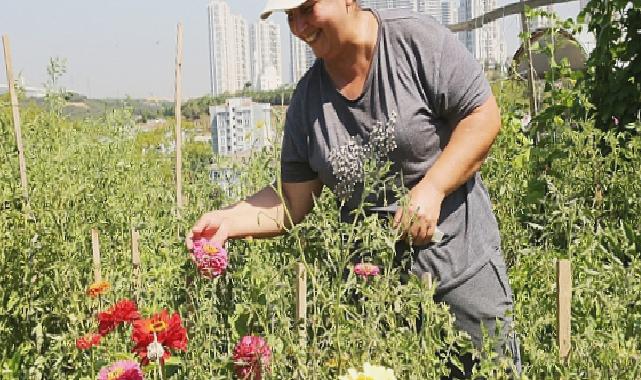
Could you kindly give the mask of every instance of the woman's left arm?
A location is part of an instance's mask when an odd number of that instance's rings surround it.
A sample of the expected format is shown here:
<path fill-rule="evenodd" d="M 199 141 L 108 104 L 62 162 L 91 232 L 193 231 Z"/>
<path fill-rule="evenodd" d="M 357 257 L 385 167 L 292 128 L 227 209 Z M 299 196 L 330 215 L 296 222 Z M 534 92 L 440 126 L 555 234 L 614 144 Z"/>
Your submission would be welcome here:
<path fill-rule="evenodd" d="M 475 109 L 455 126 L 448 144 L 434 164 L 426 173 L 423 178 L 409 193 L 409 215 L 403 214 L 403 210 L 399 208 L 395 216 L 395 222 L 397 226 L 401 226 L 412 238 L 413 244 L 420 245 L 429 243 L 435 230 L 438 220 L 443 199 L 466 182 L 479 170 L 500 130 L 501 120 L 498 106 L 494 97 L 491 95 L 486 101 Z"/>

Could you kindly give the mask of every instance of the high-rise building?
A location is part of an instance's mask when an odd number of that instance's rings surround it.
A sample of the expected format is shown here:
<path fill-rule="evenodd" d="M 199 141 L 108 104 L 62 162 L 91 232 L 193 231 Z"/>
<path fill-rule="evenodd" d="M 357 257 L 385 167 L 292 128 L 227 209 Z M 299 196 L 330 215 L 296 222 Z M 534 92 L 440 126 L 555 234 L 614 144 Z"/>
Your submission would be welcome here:
<path fill-rule="evenodd" d="M 457 0 L 362 0 L 360 3 L 363 7 L 379 9 L 391 9 L 395 8 L 412 10 L 429 15 L 435 18 L 436 20 L 445 25 L 456 22 L 458 19 L 457 15 L 458 9 Z"/>
<path fill-rule="evenodd" d="M 484 25 L 483 27 L 467 31 L 459 32 L 459 38 L 478 61 L 482 63 L 485 67 L 494 67 L 501 64 L 505 59 L 504 47 L 500 28 L 496 21 Z M 496 0 L 460 0 L 459 21 L 466 21 L 480 16 L 496 8 Z"/>
<path fill-rule="evenodd" d="M 474 56 L 477 60 L 480 55 L 479 30 L 478 28 L 464 31 L 458 33 L 460 40 Z M 459 21 L 466 21 L 474 18 L 480 14 L 480 0 L 461 0 L 459 10 Z"/>
<path fill-rule="evenodd" d="M 302 40 L 290 33 L 291 72 L 292 81 L 295 85 L 300 79 L 315 62 L 316 58 L 311 48 Z"/>
<path fill-rule="evenodd" d="M 260 90 L 272 90 L 278 88 L 282 83 L 282 55 L 280 26 L 272 22 L 264 20 L 260 20 L 256 24 L 252 24 L 250 28 L 250 41 L 251 51 L 252 73 L 251 78 L 255 87 Z"/>
<path fill-rule="evenodd" d="M 458 22 L 458 9 L 459 11 L 458 2 L 455 3 L 453 0 L 443 0 L 441 3 L 441 21 L 443 25 L 447 25 L 454 24 Z"/>
<path fill-rule="evenodd" d="M 394 8 L 417 10 L 418 2 L 422 0 L 361 0 L 359 4 L 364 8 L 385 9 L 396 9 Z"/>
<path fill-rule="evenodd" d="M 227 92 L 231 93 L 241 91 L 250 80 L 251 68 L 249 50 L 249 30 L 246 22 L 242 17 L 231 14 L 228 4 L 221 0 L 210 0 L 208 5 L 209 37 L 210 69 L 210 91 L 213 96 Z"/>
<path fill-rule="evenodd" d="M 225 105 L 213 106 L 209 108 L 213 150 L 216 155 L 225 155 L 242 154 L 265 146 L 273 142 L 273 133 L 271 125 L 271 105 L 267 103 L 255 103 L 249 98 L 231 98 L 226 101 Z"/>
<path fill-rule="evenodd" d="M 443 16 L 442 18 L 441 0 L 416 0 L 416 10 L 421 13 L 424 13 L 431 16 L 435 18 L 442 23 Z"/>
<path fill-rule="evenodd" d="M 421 13 L 427 14 L 433 17 L 442 24 L 445 25 L 453 24 L 458 22 L 458 0 L 416 0 L 416 10 Z"/>

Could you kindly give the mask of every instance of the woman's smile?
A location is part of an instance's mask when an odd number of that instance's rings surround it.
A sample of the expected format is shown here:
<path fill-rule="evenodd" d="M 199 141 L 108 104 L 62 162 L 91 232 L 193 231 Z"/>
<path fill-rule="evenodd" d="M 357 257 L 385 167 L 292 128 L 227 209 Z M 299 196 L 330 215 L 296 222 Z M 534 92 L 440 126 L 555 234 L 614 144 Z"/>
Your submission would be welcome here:
<path fill-rule="evenodd" d="M 317 30 L 305 36 L 301 36 L 301 37 L 306 43 L 311 45 L 312 44 L 316 41 L 321 32 L 320 30 Z"/>

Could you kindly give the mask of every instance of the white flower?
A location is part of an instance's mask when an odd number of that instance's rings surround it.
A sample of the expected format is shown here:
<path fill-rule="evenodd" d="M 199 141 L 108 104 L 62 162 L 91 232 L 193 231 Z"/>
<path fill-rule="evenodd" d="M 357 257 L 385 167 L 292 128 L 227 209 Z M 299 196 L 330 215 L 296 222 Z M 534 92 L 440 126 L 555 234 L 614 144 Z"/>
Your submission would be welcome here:
<path fill-rule="evenodd" d="M 158 360 L 162 358 L 164 354 L 164 349 L 162 345 L 156 340 L 148 345 L 147 348 L 147 356 L 150 361 L 153 361 Z"/>
<path fill-rule="evenodd" d="M 376 366 L 366 362 L 363 365 L 363 372 L 359 372 L 354 369 L 349 369 L 348 374 L 343 376 L 339 376 L 339 380 L 396 380 L 393 370 L 382 366 Z"/>

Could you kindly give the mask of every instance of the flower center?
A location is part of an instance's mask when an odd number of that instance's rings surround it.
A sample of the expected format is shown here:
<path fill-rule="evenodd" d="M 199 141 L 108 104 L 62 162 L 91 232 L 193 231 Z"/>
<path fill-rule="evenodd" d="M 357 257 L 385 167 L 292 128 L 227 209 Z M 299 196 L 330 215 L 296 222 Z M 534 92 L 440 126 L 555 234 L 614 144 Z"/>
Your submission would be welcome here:
<path fill-rule="evenodd" d="M 203 247 L 204 252 L 209 255 L 214 255 L 218 253 L 219 251 L 220 250 L 216 247 L 208 244 Z"/>
<path fill-rule="evenodd" d="M 150 332 L 154 332 L 158 333 L 166 330 L 168 326 L 168 324 L 164 321 L 160 320 L 158 321 L 154 321 L 150 323 L 149 328 Z"/>
<path fill-rule="evenodd" d="M 122 368 L 117 368 L 115 369 L 109 373 L 107 379 L 110 380 L 116 380 L 124 373 L 124 369 Z"/>

